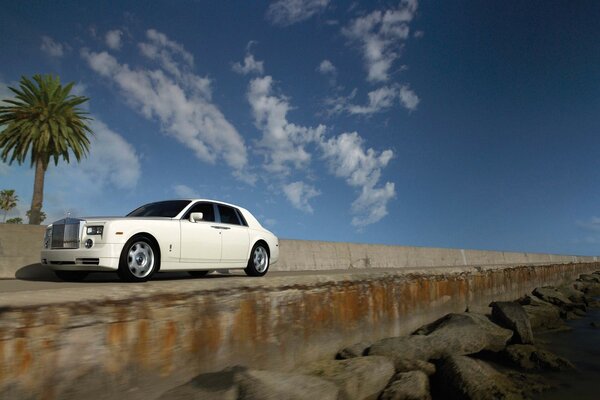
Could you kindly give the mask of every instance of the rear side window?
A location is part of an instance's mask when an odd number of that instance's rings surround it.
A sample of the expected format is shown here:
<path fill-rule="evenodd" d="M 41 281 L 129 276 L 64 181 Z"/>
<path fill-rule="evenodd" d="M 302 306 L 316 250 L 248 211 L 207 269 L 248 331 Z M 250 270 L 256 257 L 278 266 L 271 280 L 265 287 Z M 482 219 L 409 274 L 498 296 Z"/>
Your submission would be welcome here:
<path fill-rule="evenodd" d="M 203 221 L 211 222 L 215 222 L 215 217 L 214 208 L 212 203 L 198 203 L 193 206 L 186 214 L 183 219 L 189 219 L 191 212 L 199 212 L 203 213 Z"/>
<path fill-rule="evenodd" d="M 221 223 L 237 225 L 242 225 L 238 217 L 234 208 L 228 206 L 222 205 L 218 205 L 220 217 L 221 217 Z"/>

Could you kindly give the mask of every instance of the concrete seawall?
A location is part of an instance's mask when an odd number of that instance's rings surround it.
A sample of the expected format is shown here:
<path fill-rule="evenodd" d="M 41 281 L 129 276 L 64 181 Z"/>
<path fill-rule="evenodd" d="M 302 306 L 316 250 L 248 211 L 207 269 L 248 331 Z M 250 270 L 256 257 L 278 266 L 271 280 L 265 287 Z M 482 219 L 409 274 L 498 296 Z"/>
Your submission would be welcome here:
<path fill-rule="evenodd" d="M 272 266 L 272 271 L 331 270 L 343 270 L 448 266 L 497 265 L 529 265 L 597 261 L 597 257 L 591 257 L 515 252 L 490 251 L 381 245 L 297 240 L 280 240 L 280 261 Z M 39 263 L 39 258 L 45 227 L 39 226 L 0 224 L 0 278 L 15 278 L 19 270 L 26 266 Z"/>
<path fill-rule="evenodd" d="M 317 358 L 332 356 L 338 348 L 363 340 L 372 340 L 406 333 L 447 313 L 475 309 L 485 309 L 491 300 L 513 299 L 527 293 L 537 286 L 556 284 L 599 268 L 599 263 L 573 263 L 533 266 L 460 267 L 417 269 L 401 269 L 394 271 L 357 270 L 353 272 L 250 279 L 242 277 L 155 282 L 143 285 L 116 284 L 107 288 L 95 286 L 49 290 L 45 293 L 0 294 L 0 399 L 32 398 L 53 399 L 104 398 L 153 399 L 169 388 L 182 383 L 199 373 L 219 370 L 228 366 L 240 364 L 261 368 L 288 370 Z"/>

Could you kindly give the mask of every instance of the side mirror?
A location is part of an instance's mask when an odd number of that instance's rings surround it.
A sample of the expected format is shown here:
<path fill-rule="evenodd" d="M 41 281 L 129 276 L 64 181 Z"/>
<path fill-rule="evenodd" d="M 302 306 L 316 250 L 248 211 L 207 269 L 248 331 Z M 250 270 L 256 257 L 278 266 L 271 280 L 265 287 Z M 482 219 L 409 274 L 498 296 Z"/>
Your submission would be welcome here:
<path fill-rule="evenodd" d="M 189 220 L 194 223 L 203 220 L 203 213 L 199 212 L 194 212 L 190 214 L 190 216 Z"/>

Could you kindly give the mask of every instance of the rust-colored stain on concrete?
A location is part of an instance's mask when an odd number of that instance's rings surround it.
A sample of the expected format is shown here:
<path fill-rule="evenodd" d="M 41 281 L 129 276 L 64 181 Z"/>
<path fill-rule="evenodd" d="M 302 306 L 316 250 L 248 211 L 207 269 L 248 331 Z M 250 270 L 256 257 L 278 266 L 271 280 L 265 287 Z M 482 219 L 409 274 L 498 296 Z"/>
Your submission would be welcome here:
<path fill-rule="evenodd" d="M 169 375 L 173 370 L 173 364 L 174 348 L 176 343 L 177 335 L 177 326 L 175 322 L 170 320 L 166 322 L 162 330 L 161 334 L 162 344 L 160 348 L 161 369 L 160 371 L 162 376 Z"/>
<path fill-rule="evenodd" d="M 29 370 L 32 363 L 33 357 L 28 347 L 28 344 L 25 338 L 18 338 L 14 341 L 15 367 L 16 375 L 20 376 L 25 375 Z"/>

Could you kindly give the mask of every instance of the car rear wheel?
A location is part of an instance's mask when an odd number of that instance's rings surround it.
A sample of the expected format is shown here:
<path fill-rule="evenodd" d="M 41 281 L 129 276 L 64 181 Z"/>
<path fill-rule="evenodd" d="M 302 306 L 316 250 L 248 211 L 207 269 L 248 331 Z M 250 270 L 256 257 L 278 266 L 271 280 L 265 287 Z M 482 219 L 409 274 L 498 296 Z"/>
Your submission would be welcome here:
<path fill-rule="evenodd" d="M 210 271 L 208 270 L 197 270 L 193 271 L 188 271 L 189 274 L 193 277 L 203 277 L 207 275 Z"/>
<path fill-rule="evenodd" d="M 249 276 L 263 276 L 267 273 L 269 266 L 270 259 L 268 250 L 265 244 L 261 243 L 254 244 L 254 246 L 250 254 L 250 258 L 248 262 L 247 266 L 244 271 Z"/>
<path fill-rule="evenodd" d="M 125 281 L 134 282 L 143 282 L 149 280 L 154 273 L 158 268 L 160 263 L 160 259 L 158 251 L 155 245 L 151 239 L 144 235 L 134 237 L 127 242 L 123 249 L 121 254 L 118 272 L 120 278 Z"/>
<path fill-rule="evenodd" d="M 64 281 L 74 282 L 78 282 L 84 280 L 88 274 L 88 272 L 86 271 L 71 271 L 55 270 L 54 272 L 56 276 L 60 279 Z"/>

